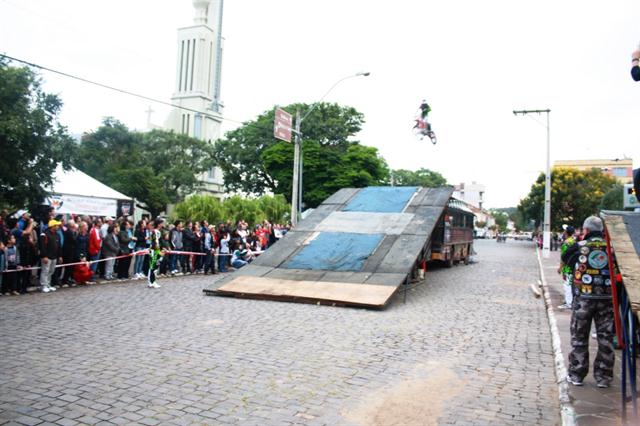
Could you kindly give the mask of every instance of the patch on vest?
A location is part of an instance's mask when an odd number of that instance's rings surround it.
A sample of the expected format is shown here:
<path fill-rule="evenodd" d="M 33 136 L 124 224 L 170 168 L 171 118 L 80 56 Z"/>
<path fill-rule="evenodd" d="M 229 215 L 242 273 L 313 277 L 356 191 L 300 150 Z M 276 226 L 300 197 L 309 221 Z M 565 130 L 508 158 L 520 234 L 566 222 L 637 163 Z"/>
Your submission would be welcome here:
<path fill-rule="evenodd" d="M 590 253 L 588 258 L 588 262 L 590 266 L 596 269 L 601 269 L 608 265 L 608 258 L 605 252 L 601 250 L 595 250 Z"/>

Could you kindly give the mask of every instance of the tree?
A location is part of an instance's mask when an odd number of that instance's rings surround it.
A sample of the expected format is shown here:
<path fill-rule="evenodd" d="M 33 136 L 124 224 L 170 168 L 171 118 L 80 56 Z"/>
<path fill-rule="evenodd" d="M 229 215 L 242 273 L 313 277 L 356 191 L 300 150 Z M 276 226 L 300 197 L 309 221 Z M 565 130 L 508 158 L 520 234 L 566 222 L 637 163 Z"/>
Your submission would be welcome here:
<path fill-rule="evenodd" d="M 601 201 L 599 208 L 601 210 L 615 210 L 619 211 L 624 210 L 624 186 L 619 184 L 615 184 L 610 190 L 606 192 Z"/>
<path fill-rule="evenodd" d="M 434 187 L 439 187 L 447 184 L 446 180 L 440 173 L 424 168 L 420 168 L 419 170 L 413 171 L 402 169 L 394 170 L 390 173 L 393 179 L 393 184 L 397 186 L 411 186 Z"/>
<path fill-rule="evenodd" d="M 581 226 L 584 219 L 589 216 L 597 213 L 604 194 L 612 188 L 617 183 L 616 179 L 603 173 L 597 169 L 593 169 L 586 171 L 570 168 L 553 168 L 551 176 L 551 229 L 559 230 L 562 224 L 569 224 L 576 227 Z M 528 196 L 522 199 L 518 207 L 522 214 L 525 222 L 531 219 L 538 225 L 542 223 L 544 203 L 545 175 L 541 174 L 532 186 Z"/>
<path fill-rule="evenodd" d="M 45 188 L 51 185 L 54 173 L 58 164 L 62 164 L 63 168 L 68 170 L 74 145 L 72 138 L 68 134 L 66 128 L 59 123 L 58 116 L 62 106 L 61 100 L 55 95 L 45 93 L 42 89 L 40 78 L 27 67 L 10 67 L 5 59 L 0 59 L 0 151 L 6 166 L 0 168 L 0 206 L 14 209 L 41 204 L 46 194 Z"/>
<path fill-rule="evenodd" d="M 320 103 L 302 123 L 301 130 L 303 137 L 303 200 L 307 206 L 314 207 L 336 190 L 345 186 L 365 186 L 383 183 L 389 174 L 386 163 L 378 154 L 377 149 L 363 146 L 350 139 L 360 130 L 364 120 L 362 115 L 353 108 L 340 106 L 336 104 Z M 215 146 L 215 157 L 225 174 L 225 186 L 230 190 L 259 195 L 269 192 L 283 195 L 290 201 L 292 184 L 293 144 L 276 140 L 273 136 L 274 109 L 260 115 L 256 120 L 245 123 L 242 127 L 227 133 Z M 312 109 L 308 104 L 293 104 L 283 108 L 292 112 L 299 110 L 303 113 Z"/>
<path fill-rule="evenodd" d="M 198 176 L 215 165 L 212 146 L 207 142 L 172 132 L 155 130 L 146 133 L 131 131 L 122 123 L 113 118 L 105 118 L 102 126 L 95 131 L 84 135 L 73 163 L 87 174 L 125 194 L 143 202 L 145 207 L 154 217 L 163 211 L 167 204 L 179 202 L 187 195 L 196 191 L 203 186 Z"/>

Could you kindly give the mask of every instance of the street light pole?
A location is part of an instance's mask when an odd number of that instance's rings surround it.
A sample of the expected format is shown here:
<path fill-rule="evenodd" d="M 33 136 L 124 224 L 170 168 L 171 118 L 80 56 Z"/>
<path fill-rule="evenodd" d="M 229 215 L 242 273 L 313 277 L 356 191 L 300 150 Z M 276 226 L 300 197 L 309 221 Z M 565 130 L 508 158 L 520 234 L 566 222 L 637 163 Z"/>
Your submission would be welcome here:
<path fill-rule="evenodd" d="M 551 178 L 550 155 L 550 123 L 549 118 L 550 109 L 545 110 L 527 110 L 513 111 L 514 115 L 522 114 L 523 115 L 535 113 L 536 114 L 546 113 L 547 123 L 546 121 L 547 137 L 546 170 L 545 183 L 544 217 L 543 232 L 543 249 L 542 254 L 544 258 L 550 258 L 550 244 L 551 238 L 550 231 L 551 209 Z"/>
<path fill-rule="evenodd" d="M 310 109 L 301 118 L 299 109 L 296 114 L 294 146 L 293 182 L 292 195 L 291 218 L 291 223 L 295 226 L 298 222 L 301 210 L 302 200 L 302 185 L 303 173 L 302 150 L 301 144 L 302 144 L 301 124 L 310 114 L 324 99 L 338 84 L 347 79 L 362 76 L 369 76 L 370 72 L 358 72 L 358 73 L 344 77 L 334 83 L 320 99 L 312 105 Z"/>

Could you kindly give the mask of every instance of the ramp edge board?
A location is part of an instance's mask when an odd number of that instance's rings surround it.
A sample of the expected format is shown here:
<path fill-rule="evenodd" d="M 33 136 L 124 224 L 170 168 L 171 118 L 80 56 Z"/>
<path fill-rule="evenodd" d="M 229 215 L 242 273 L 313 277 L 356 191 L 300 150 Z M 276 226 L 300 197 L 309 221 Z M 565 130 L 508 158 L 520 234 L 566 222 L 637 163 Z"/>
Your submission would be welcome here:
<path fill-rule="evenodd" d="M 625 220 L 625 215 L 610 211 L 605 211 L 603 216 L 615 254 L 618 266 L 622 276 L 624 285 L 628 295 L 632 310 L 637 315 L 640 310 L 640 260 L 632 239 L 634 233 L 630 231 Z"/>
<path fill-rule="evenodd" d="M 386 285 L 357 284 L 338 282 L 298 281 L 282 279 L 275 279 L 260 277 L 249 277 L 239 276 L 215 290 L 205 292 L 214 295 L 278 300 L 327 304 L 332 304 L 375 308 L 379 309 L 384 308 L 398 288 Z"/>

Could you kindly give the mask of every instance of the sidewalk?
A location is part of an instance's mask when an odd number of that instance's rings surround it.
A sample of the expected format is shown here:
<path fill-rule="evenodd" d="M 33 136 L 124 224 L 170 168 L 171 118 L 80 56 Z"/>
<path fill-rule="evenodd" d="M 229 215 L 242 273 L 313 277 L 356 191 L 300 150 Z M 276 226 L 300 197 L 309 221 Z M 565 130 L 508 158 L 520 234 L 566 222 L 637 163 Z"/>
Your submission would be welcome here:
<path fill-rule="evenodd" d="M 589 374 L 585 378 L 583 387 L 569 385 L 568 390 L 575 412 L 575 419 L 578 426 L 595 425 L 617 425 L 622 424 L 621 411 L 621 352 L 616 349 L 616 363 L 614 369 L 614 379 L 610 388 L 605 389 L 597 388 L 592 372 L 597 346 L 596 338 L 591 337 L 589 342 L 590 356 L 590 363 Z M 560 261 L 560 251 L 552 251 L 549 259 L 542 258 L 542 262 L 544 273 L 550 293 L 551 300 L 561 342 L 562 353 L 566 366 L 568 366 L 568 355 L 571 349 L 570 340 L 570 329 L 571 309 L 558 309 L 558 306 L 564 303 L 563 285 L 560 275 L 556 272 Z M 629 409 L 628 420 L 633 417 Z M 591 333 L 596 332 L 593 324 Z"/>

